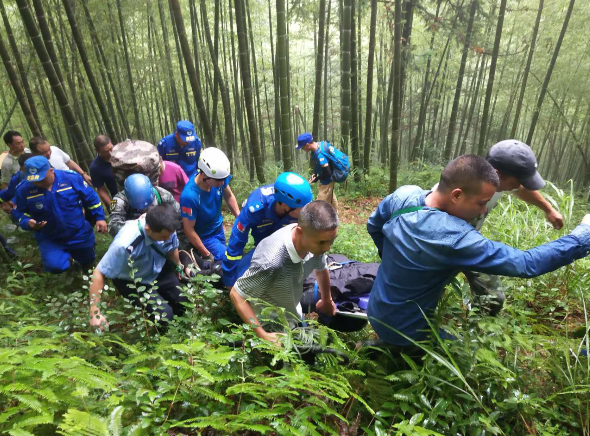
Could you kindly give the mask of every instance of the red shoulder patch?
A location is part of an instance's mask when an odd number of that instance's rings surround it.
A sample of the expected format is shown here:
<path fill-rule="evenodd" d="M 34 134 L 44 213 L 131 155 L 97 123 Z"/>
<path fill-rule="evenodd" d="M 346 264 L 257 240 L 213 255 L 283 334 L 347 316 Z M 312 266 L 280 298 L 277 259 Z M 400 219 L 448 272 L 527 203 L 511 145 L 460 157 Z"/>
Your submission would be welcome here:
<path fill-rule="evenodd" d="M 238 231 L 243 232 L 244 232 L 245 228 L 242 224 L 242 223 L 238 221 L 237 226 Z"/>
<path fill-rule="evenodd" d="M 183 206 L 182 208 L 182 212 L 189 215 L 192 215 L 192 208 L 186 207 Z"/>

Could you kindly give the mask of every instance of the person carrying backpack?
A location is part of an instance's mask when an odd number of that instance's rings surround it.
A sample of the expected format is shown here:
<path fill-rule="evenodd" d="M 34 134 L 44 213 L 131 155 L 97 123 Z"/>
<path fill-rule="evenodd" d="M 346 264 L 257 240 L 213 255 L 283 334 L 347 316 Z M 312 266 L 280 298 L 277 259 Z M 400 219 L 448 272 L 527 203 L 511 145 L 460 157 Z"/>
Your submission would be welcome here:
<path fill-rule="evenodd" d="M 311 133 L 303 133 L 298 136 L 296 150 L 300 149 L 311 152 L 314 166 L 314 174 L 308 182 L 313 183 L 319 180 L 320 184 L 317 199 L 326 201 L 333 206 L 336 211 L 338 208 L 338 202 L 334 190 L 335 183 L 341 183 L 345 181 L 350 171 L 348 156 L 334 147 L 328 141 L 315 142 Z"/>

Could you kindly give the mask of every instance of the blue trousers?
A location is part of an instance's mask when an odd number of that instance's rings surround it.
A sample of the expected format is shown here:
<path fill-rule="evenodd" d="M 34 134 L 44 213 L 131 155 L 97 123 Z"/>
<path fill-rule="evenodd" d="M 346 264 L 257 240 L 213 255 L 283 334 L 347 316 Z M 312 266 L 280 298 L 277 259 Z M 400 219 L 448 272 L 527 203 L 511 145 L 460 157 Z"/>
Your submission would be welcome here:
<path fill-rule="evenodd" d="M 223 225 L 221 225 L 210 235 L 201 238 L 202 243 L 207 249 L 214 257 L 215 261 L 223 260 L 226 249 L 226 241 L 225 234 L 223 229 Z"/>
<path fill-rule="evenodd" d="M 66 245 L 57 243 L 48 239 L 38 239 L 38 245 L 41 255 L 43 266 L 45 271 L 51 273 L 61 273 L 70 268 L 72 258 L 84 266 L 93 264 L 95 259 L 94 238 L 94 234 L 90 246 L 88 242 L 81 244 Z"/>
<path fill-rule="evenodd" d="M 238 260 L 233 262 L 224 261 L 222 265 L 223 274 L 222 279 L 223 284 L 228 287 L 232 287 L 235 283 L 245 272 L 249 268 L 255 249 L 252 249 Z"/>

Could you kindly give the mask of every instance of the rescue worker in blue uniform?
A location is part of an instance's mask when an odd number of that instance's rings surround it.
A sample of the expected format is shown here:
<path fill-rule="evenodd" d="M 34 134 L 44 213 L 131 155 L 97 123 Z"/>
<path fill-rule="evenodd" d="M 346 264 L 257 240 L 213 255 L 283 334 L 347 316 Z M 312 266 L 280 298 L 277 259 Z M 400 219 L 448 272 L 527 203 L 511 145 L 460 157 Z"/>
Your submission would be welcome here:
<path fill-rule="evenodd" d="M 165 137 L 158 143 L 157 148 L 159 154 L 164 161 L 169 161 L 178 163 L 189 178 L 196 173 L 198 163 L 202 147 L 201 142 L 195 131 L 194 126 L 190 121 L 182 120 L 177 123 L 175 132 Z"/>
<path fill-rule="evenodd" d="M 265 185 L 254 190 L 245 202 L 239 215 L 234 223 L 222 266 L 223 273 L 222 278 L 223 284 L 228 287 L 232 287 L 237 279 L 247 270 L 254 253 L 254 248 L 244 255 L 244 249 L 248 241 L 248 234 L 252 234 L 255 246 L 262 240 L 284 226 L 297 222 L 301 209 L 313 199 L 311 187 L 308 181 L 298 174 L 290 172 L 284 172 L 277 177 L 274 185 Z"/>
<path fill-rule="evenodd" d="M 190 244 L 196 249 L 203 259 L 210 261 L 218 261 L 223 259 L 226 248 L 226 242 L 221 211 L 222 200 L 225 200 L 232 214 L 236 217 L 240 213 L 237 201 L 229 185 L 231 178 L 229 161 L 224 152 L 212 146 L 203 151 L 199 160 L 199 173 L 193 177 L 185 187 L 180 197 L 181 214 L 184 233 Z M 183 240 L 183 249 L 186 245 Z"/>
<path fill-rule="evenodd" d="M 95 260 L 95 237 L 92 227 L 84 218 L 84 208 L 90 211 L 95 219 L 97 232 L 107 233 L 107 225 L 101 202 L 95 191 L 76 172 L 55 170 L 51 167 L 48 160 L 42 156 L 35 156 L 25 161 L 25 182 L 19 185 L 16 194 L 16 207 L 15 214 L 22 229 L 34 231 L 41 254 L 44 270 L 53 273 L 60 273 L 69 269 L 76 261 L 84 267 L 90 266 Z"/>

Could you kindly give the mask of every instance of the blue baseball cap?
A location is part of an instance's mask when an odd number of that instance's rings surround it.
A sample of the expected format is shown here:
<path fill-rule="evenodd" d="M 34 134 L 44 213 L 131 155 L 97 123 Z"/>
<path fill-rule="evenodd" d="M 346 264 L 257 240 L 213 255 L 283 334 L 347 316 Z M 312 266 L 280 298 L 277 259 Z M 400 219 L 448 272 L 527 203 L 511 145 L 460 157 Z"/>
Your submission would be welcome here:
<path fill-rule="evenodd" d="M 25 163 L 25 176 L 27 181 L 32 182 L 38 182 L 44 180 L 48 171 L 51 167 L 49 163 L 48 159 L 42 156 L 35 156 L 28 159 Z"/>
<path fill-rule="evenodd" d="M 307 144 L 313 142 L 313 137 L 311 133 L 303 133 L 298 136 L 296 149 L 298 150 L 300 149 Z"/>
<path fill-rule="evenodd" d="M 177 123 L 176 128 L 177 133 L 184 142 L 191 143 L 196 141 L 197 137 L 195 131 L 194 125 L 189 121 L 185 120 L 182 120 Z"/>

